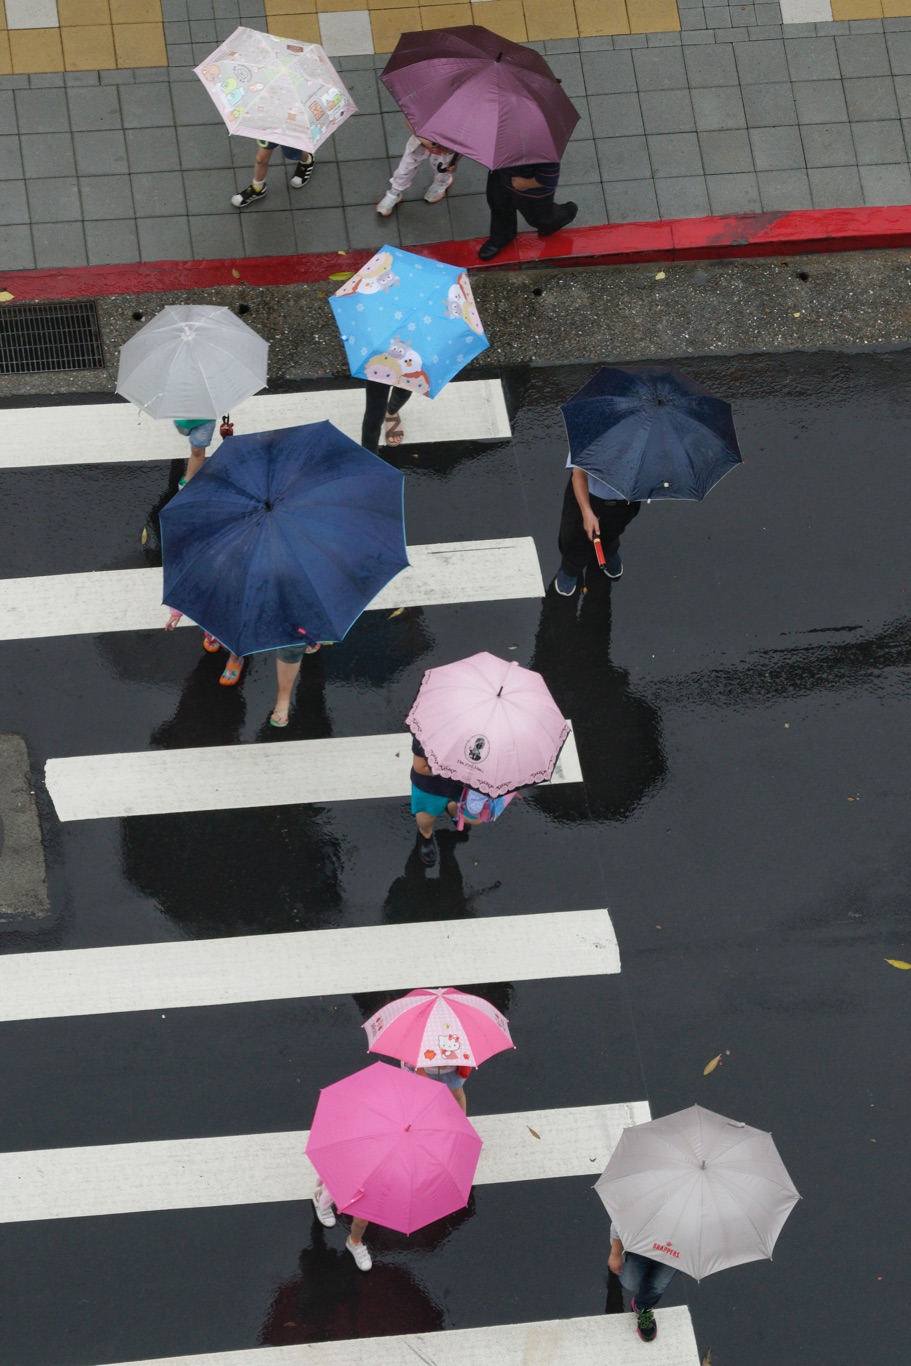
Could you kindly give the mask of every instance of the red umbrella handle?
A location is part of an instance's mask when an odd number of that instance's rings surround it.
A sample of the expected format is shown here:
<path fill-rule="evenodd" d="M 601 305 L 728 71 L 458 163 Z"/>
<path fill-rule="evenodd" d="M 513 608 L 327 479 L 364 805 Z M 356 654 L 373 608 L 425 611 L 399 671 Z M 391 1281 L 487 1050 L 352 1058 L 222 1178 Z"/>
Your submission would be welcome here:
<path fill-rule="evenodd" d="M 604 566 L 606 561 L 601 542 L 600 536 L 596 535 L 593 539 L 594 548 L 597 560 L 600 567 Z"/>
<path fill-rule="evenodd" d="M 234 434 L 234 426 L 230 419 L 230 415 L 228 414 L 223 416 L 220 428 L 220 435 L 223 439 Z"/>

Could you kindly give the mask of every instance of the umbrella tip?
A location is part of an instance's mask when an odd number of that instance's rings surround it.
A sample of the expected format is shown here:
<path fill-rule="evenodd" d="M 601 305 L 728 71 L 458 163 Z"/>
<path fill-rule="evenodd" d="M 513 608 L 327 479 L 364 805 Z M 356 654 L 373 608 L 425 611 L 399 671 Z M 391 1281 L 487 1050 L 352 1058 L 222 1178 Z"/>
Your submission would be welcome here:
<path fill-rule="evenodd" d="M 502 694 L 503 689 L 503 685 L 502 684 L 498 690 L 497 697 L 499 698 Z"/>
<path fill-rule="evenodd" d="M 503 56 L 503 52 L 501 50 L 497 55 L 495 60 L 497 61 L 495 62 L 500 62 Z"/>

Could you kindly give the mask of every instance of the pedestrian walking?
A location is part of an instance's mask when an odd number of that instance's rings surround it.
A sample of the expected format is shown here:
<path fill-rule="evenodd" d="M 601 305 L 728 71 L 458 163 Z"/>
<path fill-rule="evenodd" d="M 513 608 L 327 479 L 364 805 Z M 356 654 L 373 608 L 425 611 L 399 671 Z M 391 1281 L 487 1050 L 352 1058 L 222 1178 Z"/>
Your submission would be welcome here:
<path fill-rule="evenodd" d="M 281 648 L 276 651 L 277 695 L 275 705 L 270 716 L 270 724 L 278 729 L 288 726 L 289 720 L 292 690 L 300 672 L 303 657 L 318 652 L 321 647 L 320 643 L 314 642 Z"/>
<path fill-rule="evenodd" d="M 611 1249 L 608 1261 L 608 1269 L 620 1279 L 621 1284 L 631 1295 L 630 1309 L 637 1315 L 637 1333 L 644 1342 L 653 1342 L 657 1335 L 657 1322 L 653 1311 L 676 1274 L 677 1268 L 639 1254 L 625 1251 L 616 1227 L 612 1221 L 610 1229 Z"/>
<path fill-rule="evenodd" d="M 359 1270 L 366 1272 L 371 1270 L 373 1264 L 369 1250 L 363 1242 L 363 1236 L 369 1222 L 353 1216 L 349 1235 L 346 1240 L 345 1247 L 351 1254 Z M 325 1227 L 330 1228 L 335 1226 L 337 1222 L 336 1214 L 333 1208 L 333 1199 L 331 1194 L 321 1181 L 314 1189 L 313 1200 L 314 1210 L 319 1221 Z"/>
<path fill-rule="evenodd" d="M 244 658 L 229 651 L 229 659 L 219 679 L 220 686 L 235 686 L 239 680 L 244 664 Z M 208 632 L 203 631 L 203 649 L 209 653 L 217 653 L 220 649 L 225 648 L 217 639 Z M 183 614 L 178 611 L 169 608 L 170 615 L 164 627 L 165 631 L 174 631 Z"/>
<path fill-rule="evenodd" d="M 189 441 L 190 453 L 184 475 L 178 483 L 181 489 L 202 466 L 206 458 L 206 452 L 213 439 L 215 427 L 215 419 L 201 418 L 192 418 L 188 419 L 174 419 L 174 425 L 178 432 Z"/>
<path fill-rule="evenodd" d="M 376 213 L 384 217 L 390 216 L 402 199 L 404 192 L 411 186 L 422 162 L 429 159 L 433 172 L 433 178 L 423 197 L 428 204 L 440 203 L 452 185 L 460 154 L 429 139 L 417 136 L 408 122 L 410 134 L 402 157 L 390 180 L 390 186 L 376 206 Z"/>
<path fill-rule="evenodd" d="M 399 1064 L 405 1070 L 441 1083 L 448 1088 L 464 1113 L 467 1114 L 467 1103 L 464 1088 L 464 1083 L 470 1075 L 472 1068 L 452 1065 L 413 1067 L 403 1061 Z"/>
<path fill-rule="evenodd" d="M 365 411 L 362 425 L 361 446 L 374 454 L 378 454 L 381 431 L 385 422 L 385 441 L 387 446 L 394 447 L 401 445 L 404 434 L 399 413 L 402 407 L 412 395 L 412 390 L 399 387 L 391 383 L 393 376 L 390 370 L 389 380 L 366 379 Z"/>
<path fill-rule="evenodd" d="M 257 148 L 251 184 L 232 196 L 231 202 L 237 209 L 243 209 L 265 197 L 267 190 L 266 179 L 273 151 L 281 144 L 257 138 Z M 310 179 L 315 163 L 313 154 L 282 145 L 281 150 L 285 159 L 296 163 L 290 182 L 292 188 L 304 188 Z"/>
<path fill-rule="evenodd" d="M 592 568 L 600 568 L 609 579 L 618 580 L 624 571 L 619 551 L 620 537 L 627 526 L 640 512 L 640 501 L 628 502 L 616 497 L 616 491 L 582 469 L 570 467 L 571 472 L 565 491 L 559 535 L 561 563 L 555 579 L 556 593 L 569 598 L 574 595 L 585 572 Z"/>
<path fill-rule="evenodd" d="M 491 213 L 489 237 L 478 251 L 479 259 L 486 261 L 492 260 L 515 238 L 518 228 L 518 212 L 544 238 L 573 222 L 578 212 L 578 207 L 572 200 L 560 205 L 554 203 L 560 172 L 560 163 L 555 161 L 501 168 L 489 171 L 485 193 Z"/>
<path fill-rule="evenodd" d="M 412 737 L 411 811 L 415 818 L 418 830 L 417 846 L 422 862 L 429 868 L 436 863 L 437 855 L 434 833 L 437 818 L 448 813 L 449 803 L 460 800 L 464 784 L 455 780 L 433 774 L 428 763 L 423 749 L 417 739 Z"/>

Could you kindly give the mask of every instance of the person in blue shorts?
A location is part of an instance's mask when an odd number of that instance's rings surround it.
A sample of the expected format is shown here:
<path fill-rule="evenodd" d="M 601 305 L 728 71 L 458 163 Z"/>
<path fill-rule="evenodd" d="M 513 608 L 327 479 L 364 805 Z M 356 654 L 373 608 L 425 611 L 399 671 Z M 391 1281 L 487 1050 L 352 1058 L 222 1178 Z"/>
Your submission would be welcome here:
<path fill-rule="evenodd" d="M 216 419 L 189 418 L 191 419 L 174 419 L 174 425 L 179 433 L 187 438 L 190 446 L 190 454 L 184 475 L 179 482 L 179 487 L 184 487 L 186 483 L 202 466 L 206 457 L 206 449 L 213 439 Z"/>
<path fill-rule="evenodd" d="M 412 737 L 411 810 L 418 828 L 417 845 L 422 862 L 429 867 L 435 865 L 437 856 L 434 834 L 436 819 L 440 816 L 448 814 L 449 803 L 460 799 L 463 787 L 461 782 L 433 774 L 428 763 L 423 749 L 417 739 Z"/>
<path fill-rule="evenodd" d="M 231 201 L 236 208 L 243 209 L 263 199 L 267 191 L 266 178 L 272 154 L 279 144 L 264 140 L 257 140 L 257 151 L 254 166 L 252 183 L 243 190 L 233 195 Z M 315 162 L 312 154 L 281 145 L 281 150 L 286 160 L 296 162 L 296 167 L 290 182 L 293 188 L 303 188 L 311 177 Z"/>

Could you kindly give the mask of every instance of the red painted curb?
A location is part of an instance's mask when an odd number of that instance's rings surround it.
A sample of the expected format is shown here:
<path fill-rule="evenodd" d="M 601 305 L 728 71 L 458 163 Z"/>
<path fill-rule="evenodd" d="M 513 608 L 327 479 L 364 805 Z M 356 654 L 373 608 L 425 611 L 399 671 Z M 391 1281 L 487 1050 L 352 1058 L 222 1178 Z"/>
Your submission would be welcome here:
<path fill-rule="evenodd" d="M 476 255 L 483 238 L 411 246 L 409 250 L 468 269 L 515 268 L 532 265 L 575 266 L 780 255 L 911 246 L 911 205 L 751 214 L 609 225 L 565 230 L 545 240 L 532 233 L 522 233 L 490 263 L 482 263 Z M 239 285 L 259 286 L 328 281 L 334 273 L 357 270 L 373 253 L 367 248 L 345 252 L 276 257 L 146 263 L 9 272 L 0 276 L 0 287 L 19 301 L 115 296 Z"/>

